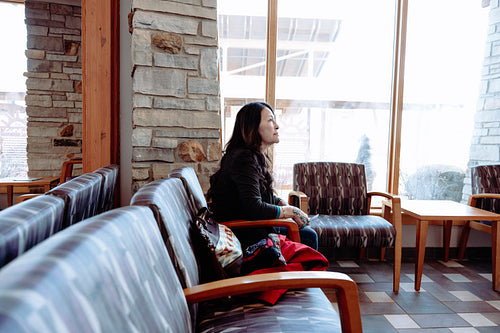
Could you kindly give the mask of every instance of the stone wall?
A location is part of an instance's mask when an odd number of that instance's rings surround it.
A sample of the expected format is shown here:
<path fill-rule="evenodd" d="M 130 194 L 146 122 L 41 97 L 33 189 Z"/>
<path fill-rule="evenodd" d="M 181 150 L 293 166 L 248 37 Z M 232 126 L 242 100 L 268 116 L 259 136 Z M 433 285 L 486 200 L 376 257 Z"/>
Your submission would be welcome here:
<path fill-rule="evenodd" d="M 81 0 L 53 0 L 49 2 L 37 0 L 25 0 L 25 6 L 27 33 L 27 71 L 25 75 L 27 79 L 26 111 L 28 118 L 28 137 L 27 146 L 29 175 L 34 177 L 51 175 L 56 176 L 60 175 L 62 163 L 70 157 L 81 156 L 82 126 L 82 100 L 81 31 Z"/>
<path fill-rule="evenodd" d="M 475 124 L 470 151 L 469 168 L 476 165 L 485 164 L 498 164 L 500 161 L 500 11 L 499 0 L 492 0 L 488 2 L 490 7 L 489 20 L 489 30 L 483 66 L 480 92 L 477 107 L 477 111 L 475 117 Z M 471 192 L 470 169 L 467 169 L 463 193 L 463 200 L 466 202 Z"/>
<path fill-rule="evenodd" d="M 132 34 L 132 76 L 133 80 L 132 143 L 132 185 L 134 191 L 146 183 L 159 178 L 166 178 L 172 169 L 183 166 L 190 166 L 195 169 L 205 191 L 208 189 L 208 177 L 216 170 L 221 154 L 221 128 L 217 47 L 217 21 L 216 0 L 189 0 L 167 1 L 133 0 L 130 17 Z"/>

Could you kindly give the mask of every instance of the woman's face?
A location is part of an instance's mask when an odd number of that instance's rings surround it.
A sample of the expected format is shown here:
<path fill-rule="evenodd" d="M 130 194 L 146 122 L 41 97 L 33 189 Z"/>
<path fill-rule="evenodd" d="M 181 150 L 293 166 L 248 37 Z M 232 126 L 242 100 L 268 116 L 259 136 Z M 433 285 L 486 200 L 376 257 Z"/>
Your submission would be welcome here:
<path fill-rule="evenodd" d="M 261 120 L 259 125 L 258 132 L 262 140 L 261 147 L 263 149 L 275 143 L 279 143 L 279 138 L 278 131 L 279 127 L 276 121 L 272 112 L 267 108 L 263 108 L 261 112 Z"/>

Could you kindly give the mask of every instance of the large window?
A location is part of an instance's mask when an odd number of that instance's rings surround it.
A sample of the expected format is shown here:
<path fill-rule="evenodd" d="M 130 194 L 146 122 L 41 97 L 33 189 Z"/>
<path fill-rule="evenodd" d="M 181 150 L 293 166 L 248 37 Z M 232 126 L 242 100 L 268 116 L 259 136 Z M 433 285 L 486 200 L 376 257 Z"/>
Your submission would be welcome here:
<path fill-rule="evenodd" d="M 403 25 L 397 24 L 398 10 L 405 2 L 397 0 L 309 0 L 306 6 L 299 0 L 269 0 L 270 5 L 278 3 L 276 17 L 267 17 L 268 1 L 254 1 L 251 6 L 240 0 L 219 0 L 219 34 L 221 49 L 221 91 L 224 103 L 224 141 L 229 140 L 235 115 L 241 106 L 249 101 L 265 99 L 267 48 L 274 47 L 267 43 L 265 27 L 268 21 L 277 25 L 275 51 L 276 74 L 268 80 L 275 93 L 273 99 L 280 127 L 280 143 L 274 146 L 274 173 L 277 189 L 291 190 L 293 163 L 307 161 L 359 162 L 366 165 L 369 190 L 399 191 L 402 196 L 436 199 L 436 195 L 420 193 L 426 180 L 431 192 L 438 179 L 420 174 L 438 169 L 446 177 L 456 177 L 445 172 L 456 171 L 465 172 L 473 123 L 475 99 L 479 90 L 479 76 L 485 42 L 488 10 L 475 1 L 461 0 L 409 0 L 408 17 L 403 19 L 408 28 L 406 43 L 407 56 L 394 37 L 405 34 Z M 399 124 L 393 120 L 396 112 L 403 115 L 402 128 L 401 155 L 390 156 L 391 146 L 391 133 L 397 133 Z M 393 90 L 405 87 L 402 110 L 397 111 Z M 407 74 L 395 80 L 396 74 L 403 74 L 395 64 L 395 60 L 404 59 Z M 400 170 L 398 180 L 390 179 L 399 173 L 389 173 L 390 168 Z M 416 183 L 418 195 L 411 190 Z"/>
<path fill-rule="evenodd" d="M 0 54 L 0 167 L 0 178 L 9 177 L 25 177 L 28 172 L 26 147 L 27 137 L 27 119 L 25 109 L 25 94 L 26 90 L 24 72 L 26 72 L 26 59 L 25 54 L 27 33 L 26 33 L 24 5 L 0 2 L 0 46 L 2 50 Z"/>
<path fill-rule="evenodd" d="M 399 194 L 414 199 L 446 199 L 461 201 L 466 173 L 477 102 L 480 88 L 480 77 L 486 42 L 488 21 L 488 8 L 482 8 L 479 2 L 464 0 L 414 0 L 409 2 L 404 84 L 404 95 L 399 186 Z"/>

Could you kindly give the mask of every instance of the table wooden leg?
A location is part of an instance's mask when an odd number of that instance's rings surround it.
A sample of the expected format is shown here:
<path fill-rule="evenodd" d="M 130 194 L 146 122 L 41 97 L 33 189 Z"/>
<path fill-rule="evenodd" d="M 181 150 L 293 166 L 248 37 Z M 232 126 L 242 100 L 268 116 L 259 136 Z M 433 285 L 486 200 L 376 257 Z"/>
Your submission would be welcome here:
<path fill-rule="evenodd" d="M 457 259 L 461 261 L 463 259 L 466 247 L 466 244 L 469 236 L 470 230 L 470 221 L 465 221 L 465 223 L 462 229 L 462 231 L 459 248 Z"/>
<path fill-rule="evenodd" d="M 13 204 L 13 186 L 11 185 L 7 185 L 7 204 L 8 206 L 12 206 Z"/>
<path fill-rule="evenodd" d="M 499 246 L 500 238 L 498 226 L 498 221 L 492 221 L 491 229 L 492 233 L 491 232 L 492 240 L 492 282 L 493 290 L 499 291 L 500 267 L 500 248 Z"/>
<path fill-rule="evenodd" d="M 450 220 L 445 220 L 447 221 L 443 221 L 443 237 L 444 257 L 444 261 L 447 262 L 449 258 L 449 252 L 451 235 L 452 225 L 452 221 Z"/>
<path fill-rule="evenodd" d="M 415 278 L 415 290 L 419 291 L 420 289 L 423 269 L 425 253 L 427 233 L 428 227 L 428 221 L 423 221 L 417 220 L 416 229 L 416 255 Z"/>

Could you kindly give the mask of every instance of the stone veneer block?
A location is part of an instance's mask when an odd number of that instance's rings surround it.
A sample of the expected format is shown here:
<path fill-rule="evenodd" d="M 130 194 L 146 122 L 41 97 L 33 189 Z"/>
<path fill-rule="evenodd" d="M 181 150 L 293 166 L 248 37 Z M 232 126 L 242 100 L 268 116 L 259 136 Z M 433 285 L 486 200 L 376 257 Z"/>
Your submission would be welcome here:
<path fill-rule="evenodd" d="M 201 77 L 209 79 L 214 79 L 214 80 L 218 78 L 218 69 L 217 62 L 214 62 L 214 59 L 217 59 L 217 50 L 214 48 L 201 49 L 200 60 L 200 69 Z"/>
<path fill-rule="evenodd" d="M 202 138 L 215 139 L 220 139 L 220 133 L 219 129 L 211 129 L 213 130 L 205 129 L 188 129 L 171 128 L 167 129 L 156 129 L 154 134 L 158 137 L 164 137 L 183 138 L 204 139 Z"/>
<path fill-rule="evenodd" d="M 133 81 L 133 88 L 135 92 L 147 94 L 180 97 L 186 96 L 186 88 L 185 84 L 187 75 L 185 71 L 173 69 L 161 69 L 141 67 L 136 69 Z"/>
<path fill-rule="evenodd" d="M 221 122 L 220 117 L 217 113 L 211 112 L 172 111 L 149 109 L 137 109 L 133 111 L 133 124 L 137 126 L 166 127 L 181 127 L 189 129 L 198 128 L 205 128 L 220 129 Z"/>
<path fill-rule="evenodd" d="M 32 36 L 31 36 L 27 41 L 27 45 L 28 49 L 36 49 L 40 50 L 51 51 L 64 52 L 64 49 L 62 39 L 59 37 Z"/>
<path fill-rule="evenodd" d="M 219 82 L 214 80 L 203 79 L 195 78 L 190 78 L 188 81 L 188 92 L 190 93 L 203 94 L 214 95 L 218 95 L 219 91 Z"/>
<path fill-rule="evenodd" d="M 174 162 L 174 158 L 173 151 L 168 149 L 148 148 L 133 148 L 133 157 L 134 161 L 155 161 Z"/>
<path fill-rule="evenodd" d="M 199 20 L 187 17 L 181 17 L 167 14 L 152 12 L 146 12 L 138 10 L 134 13 L 133 20 L 133 28 L 141 28 L 165 31 L 182 34 L 193 35 L 197 35 Z"/>
<path fill-rule="evenodd" d="M 195 110 L 201 111 L 205 110 L 205 100 L 187 99 L 172 98 L 164 97 L 155 97 L 153 106 L 156 108 L 169 109 Z"/>
<path fill-rule="evenodd" d="M 198 70 L 198 58 L 194 56 L 187 56 L 175 55 L 164 53 L 154 53 L 154 66 L 161 67 L 173 68 L 191 70 Z"/>
<path fill-rule="evenodd" d="M 179 3 L 182 1 L 168 1 L 146 0 L 133 0 L 132 9 L 139 9 L 151 11 L 156 12 L 161 12 L 174 14 L 178 14 L 184 16 L 188 16 L 216 20 L 217 18 L 217 12 L 215 6 L 209 6 L 205 7 L 199 6 L 199 2 L 197 1 L 194 3 L 190 1 L 186 4 Z M 166 29 L 167 32 L 171 30 Z"/>
<path fill-rule="evenodd" d="M 156 148 L 160 148 L 175 149 L 178 145 L 178 140 L 174 139 L 157 137 L 152 139 L 152 147 Z"/>
<path fill-rule="evenodd" d="M 45 51 L 41 50 L 27 50 L 26 49 L 25 54 L 27 58 L 40 60 L 45 58 Z"/>
<path fill-rule="evenodd" d="M 152 129 L 134 128 L 132 132 L 132 145 L 134 146 L 141 147 L 147 147 L 151 146 L 152 137 L 153 133 L 152 134 Z"/>
<path fill-rule="evenodd" d="M 217 29 L 217 22 L 215 21 L 211 21 L 206 20 L 202 21 L 202 36 L 214 38 L 217 38 L 218 34 Z"/>

